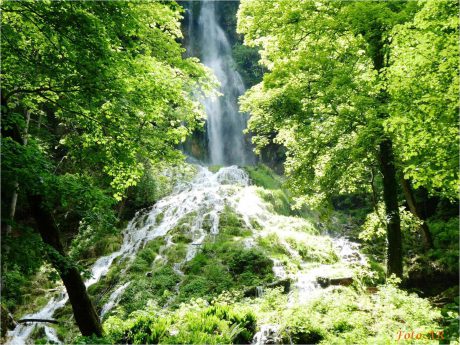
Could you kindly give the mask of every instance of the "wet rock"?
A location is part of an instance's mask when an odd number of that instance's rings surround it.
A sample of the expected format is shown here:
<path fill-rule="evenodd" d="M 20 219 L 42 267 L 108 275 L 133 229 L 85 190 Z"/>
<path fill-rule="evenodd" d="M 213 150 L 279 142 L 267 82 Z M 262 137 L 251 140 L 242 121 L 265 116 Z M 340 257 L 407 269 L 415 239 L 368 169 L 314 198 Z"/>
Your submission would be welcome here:
<path fill-rule="evenodd" d="M 371 294 L 375 294 L 380 290 L 376 287 L 366 287 L 366 293 Z"/>
<path fill-rule="evenodd" d="M 284 279 L 278 281 L 267 284 L 262 287 L 258 286 L 251 287 L 244 291 L 244 297 L 260 297 L 260 290 L 266 289 L 267 288 L 271 288 L 282 287 L 283 289 L 283 293 L 288 293 L 290 289 L 291 283 L 291 279 Z"/>
<path fill-rule="evenodd" d="M 256 345 L 280 344 L 282 339 L 281 338 L 279 334 L 279 326 L 277 325 L 262 325 L 260 331 L 256 333 L 253 340 L 253 344 Z"/>
<path fill-rule="evenodd" d="M 291 279 L 284 279 L 266 285 L 265 287 L 268 288 L 283 287 L 283 293 L 288 293 L 290 289 L 291 283 Z"/>
<path fill-rule="evenodd" d="M 338 286 L 336 285 L 344 286 L 348 286 L 352 284 L 353 282 L 353 278 L 351 277 L 332 278 L 324 277 L 317 277 L 317 281 L 319 285 L 323 288 L 327 287 L 331 285 Z"/>
<path fill-rule="evenodd" d="M 255 286 L 250 288 L 249 288 L 244 291 L 244 294 L 243 292 L 244 297 L 256 297 L 257 295 L 257 286 Z"/>
<path fill-rule="evenodd" d="M 1 327 L 0 332 L 2 337 L 4 337 L 8 329 L 9 330 L 14 329 L 17 324 L 13 317 L 5 307 L 1 306 Z"/>
<path fill-rule="evenodd" d="M 358 252 L 354 252 L 344 256 L 344 260 L 350 262 L 358 262 L 362 259 L 361 258 Z"/>

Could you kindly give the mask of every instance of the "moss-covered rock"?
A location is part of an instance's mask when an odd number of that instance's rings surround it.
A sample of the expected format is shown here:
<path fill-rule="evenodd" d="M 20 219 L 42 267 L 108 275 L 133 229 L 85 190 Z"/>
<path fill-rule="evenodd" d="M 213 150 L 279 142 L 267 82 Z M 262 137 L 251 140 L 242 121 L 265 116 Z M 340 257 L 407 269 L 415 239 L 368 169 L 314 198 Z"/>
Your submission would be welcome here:
<path fill-rule="evenodd" d="M 165 265 L 154 270 L 151 276 L 141 275 L 136 276 L 130 283 L 124 292 L 120 300 L 120 304 L 123 308 L 124 314 L 127 315 L 134 311 L 143 309 L 146 307 L 149 300 L 155 301 L 160 305 L 164 305 L 167 301 L 171 292 L 173 291 L 180 278 L 169 265 Z"/>
<path fill-rule="evenodd" d="M 332 245 L 332 242 L 327 238 L 318 236 L 304 235 L 301 241 L 299 238 L 287 238 L 286 240 L 292 248 L 296 250 L 304 261 L 309 262 L 322 263 L 329 264 L 333 263 L 338 262 L 339 258 Z"/>
<path fill-rule="evenodd" d="M 271 169 L 266 166 L 261 164 L 255 166 L 251 166 L 243 167 L 248 174 L 252 183 L 255 185 L 262 187 L 266 189 L 271 190 L 281 189 L 282 185 L 282 178 L 274 173 Z"/>

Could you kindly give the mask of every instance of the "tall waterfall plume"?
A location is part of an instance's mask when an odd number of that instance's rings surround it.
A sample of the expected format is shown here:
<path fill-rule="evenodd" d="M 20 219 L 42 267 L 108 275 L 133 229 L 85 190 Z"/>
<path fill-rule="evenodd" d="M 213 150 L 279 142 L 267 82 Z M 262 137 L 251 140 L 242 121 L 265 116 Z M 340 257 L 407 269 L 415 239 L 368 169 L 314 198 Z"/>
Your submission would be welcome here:
<path fill-rule="evenodd" d="M 188 9 L 187 47 L 189 54 L 198 56 L 205 65 L 212 69 L 220 83 L 220 92 L 222 96 L 212 99 L 207 99 L 204 103 L 207 115 L 207 125 L 206 129 L 209 163 L 213 165 L 245 165 L 253 163 L 254 158 L 249 141 L 243 132 L 247 124 L 247 115 L 239 113 L 238 104 L 238 97 L 244 93 L 245 87 L 242 78 L 235 68 L 235 63 L 232 57 L 232 50 L 228 37 L 218 21 L 218 1 L 204 1 L 199 3 L 199 7 L 191 4 Z"/>

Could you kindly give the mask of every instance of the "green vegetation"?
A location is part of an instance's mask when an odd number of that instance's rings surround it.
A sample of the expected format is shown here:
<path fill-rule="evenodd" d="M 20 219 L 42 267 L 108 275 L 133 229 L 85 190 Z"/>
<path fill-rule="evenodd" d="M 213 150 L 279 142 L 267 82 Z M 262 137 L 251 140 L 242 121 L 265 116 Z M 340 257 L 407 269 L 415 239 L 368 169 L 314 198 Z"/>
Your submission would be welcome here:
<path fill-rule="evenodd" d="M 202 344 L 218 344 L 249 343 L 254 335 L 256 326 L 255 316 L 248 310 L 234 308 L 223 301 L 215 301 L 210 305 L 199 299 L 186 305 L 182 305 L 177 311 L 165 313 L 160 309 L 153 307 L 149 310 L 136 313 L 127 322 L 114 317 L 108 320 L 105 326 L 107 333 L 106 342 L 115 343 L 150 344 L 162 343 L 167 344 L 187 344 L 191 343 Z"/>
<path fill-rule="evenodd" d="M 270 328 L 268 343 L 303 344 L 459 344 L 459 234 L 458 229 L 459 129 L 458 1 L 429 1 L 241 0 L 216 2 L 216 19 L 230 41 L 232 59 L 248 89 L 239 99 L 241 111 L 250 117 L 245 141 L 252 140 L 258 164 L 241 168 L 249 176 L 250 186 L 232 184 L 232 167 L 222 184 L 190 183 L 201 167 L 183 162 L 186 155 L 209 162 L 205 98 L 218 95 L 218 84 L 210 68 L 204 66 L 188 32 L 181 27 L 183 17 L 197 16 L 202 9 L 200 2 L 150 1 L 2 1 L 1 170 L 1 343 L 16 320 L 40 309 L 66 288 L 70 300 L 49 317 L 58 321 L 53 327 L 64 344 L 252 344 L 257 331 Z M 131 255 L 119 255 L 96 283 L 86 288 L 92 265 L 101 257 L 119 250 L 127 237 L 136 241 Z M 30 333 L 35 344 L 49 343 L 41 322 Z M 145 229 L 164 231 L 162 236 L 139 238 Z M 339 236 L 359 242 L 359 252 L 340 241 Z M 102 318 L 100 313 L 110 300 L 115 304 Z M 214 174 L 224 167 L 211 164 L 209 171 Z M 160 212 L 151 225 L 152 208 Z M 122 230 L 135 228 L 141 230 L 130 235 Z M 191 41 L 188 52 L 181 44 Z"/>
<path fill-rule="evenodd" d="M 251 230 L 246 227 L 241 217 L 236 214 L 230 207 L 226 205 L 223 210 L 220 214 L 219 223 L 219 233 L 221 238 L 222 236 L 229 237 L 234 236 L 239 237 L 244 237 L 248 236 L 252 234 Z"/>
<path fill-rule="evenodd" d="M 123 307 L 123 312 L 127 315 L 134 311 L 143 309 L 148 301 L 151 300 L 157 301 L 160 306 L 167 302 L 168 298 L 175 286 L 179 282 L 179 278 L 170 266 L 164 266 L 154 270 L 151 277 L 143 275 L 132 275 L 133 279 L 128 287 L 125 291 L 120 302 Z"/>
<path fill-rule="evenodd" d="M 315 344 L 347 344 L 392 343 L 396 341 L 400 330 L 406 333 L 411 333 L 413 329 L 416 334 L 420 332 L 427 336 L 431 330 L 437 332 L 443 329 L 437 321 L 440 315 L 438 311 L 433 310 L 429 303 L 413 294 L 409 294 L 390 284 L 378 286 L 378 291 L 374 294 L 359 293 L 347 288 L 338 288 L 330 290 L 322 295 L 319 299 L 314 300 L 305 308 L 295 308 L 286 313 L 281 332 L 283 342 L 291 341 L 298 344 L 308 343 Z M 424 343 L 437 343 L 437 341 L 429 341 L 425 338 Z"/>
<path fill-rule="evenodd" d="M 295 238 L 288 238 L 287 241 L 299 254 L 303 260 L 307 262 L 330 263 L 335 263 L 339 259 L 332 246 L 332 242 L 326 238 L 311 236 L 305 240 L 301 241 Z"/>
<path fill-rule="evenodd" d="M 279 328 L 278 335 L 283 343 L 306 344 L 347 344 L 390 343 L 397 340 L 399 332 L 410 333 L 414 330 L 415 334 L 420 333 L 425 336 L 424 343 L 434 344 L 439 343 L 428 338 L 431 331 L 437 332 L 443 329 L 439 322 L 440 312 L 433 309 L 426 300 L 400 290 L 393 282 L 377 287 L 374 293 L 367 293 L 347 287 L 337 287 L 324 291 L 319 298 L 313 298 L 307 305 L 286 309 L 287 298 L 279 288 L 266 291 L 264 297 L 253 300 L 225 293 L 209 303 L 199 299 L 183 304 L 176 310 L 166 312 L 153 304 L 132 314 L 125 320 L 115 317 L 110 317 L 105 324 L 106 335 L 104 339 L 105 343 L 193 343 L 249 343 L 261 324 L 278 324 Z M 444 332 L 445 339 L 454 339 L 455 333 Z M 80 339 L 85 343 L 91 343 L 92 339 Z"/>
<path fill-rule="evenodd" d="M 240 237 L 251 235 L 251 231 L 244 226 L 242 220 L 227 206 L 221 214 L 219 229 L 219 235 L 212 241 L 205 242 L 200 251 L 195 257 L 184 265 L 184 272 L 186 276 L 180 287 L 178 301 L 184 302 L 196 297 L 200 297 L 209 300 L 225 291 L 240 290 L 264 284 L 273 280 L 272 267 L 273 263 L 266 253 L 256 248 L 245 248 L 241 246 Z"/>
<path fill-rule="evenodd" d="M 283 187 L 283 182 L 282 178 L 274 173 L 271 169 L 264 165 L 258 164 L 260 165 L 244 167 L 250 178 L 251 183 L 262 188 L 258 189 L 258 193 L 261 198 L 272 206 L 273 212 L 287 216 L 294 214 L 291 205 L 292 201 L 289 197 L 286 190 Z"/>
<path fill-rule="evenodd" d="M 453 217 L 447 220 L 434 219 L 429 222 L 429 225 L 435 239 L 435 248 L 428 253 L 428 257 L 441 265 L 445 269 L 453 272 L 458 271 L 459 267 L 458 255 L 459 251 L 459 246 L 458 221 L 457 217 Z"/>
<path fill-rule="evenodd" d="M 24 256 L 40 264 L 46 256 L 44 252 L 22 248 L 8 244 L 10 238 L 26 238 L 28 231 L 24 231 L 24 226 L 33 223 L 45 244 L 52 250 L 46 257 L 56 269 L 65 283 L 67 289 L 71 289 L 70 300 L 81 314 L 75 316 L 83 334 L 101 334 L 102 329 L 90 301 L 87 297 L 75 258 L 67 256 L 70 241 L 80 232 L 80 243 L 88 240 L 91 245 L 76 248 L 77 255 L 96 255 L 117 247 L 90 248 L 97 240 L 110 234 L 114 235 L 118 219 L 126 203 L 123 198 L 129 195 L 128 190 L 140 182 L 146 193 L 137 189 L 132 197 L 132 207 L 142 206 L 142 196 L 149 193 L 148 204 L 160 193 L 150 194 L 153 188 L 151 169 L 161 162 L 172 164 L 182 161 L 177 145 L 202 124 L 203 108 L 197 104 L 196 98 L 207 93 L 215 86 L 207 69 L 194 58 L 182 58 L 184 50 L 178 42 L 182 35 L 180 28 L 181 8 L 174 3 L 103 3 L 4 2 L 2 6 L 2 51 L 7 52 L 2 57 L 2 207 L 2 227 L 8 223 L 2 255 L 7 252 L 8 262 L 12 249 L 20 258 L 8 267 L 10 287 L 19 291 L 40 265 L 30 265 L 28 270 L 21 269 Z M 20 297 L 8 292 L 9 305 L 21 302 Z"/>
<path fill-rule="evenodd" d="M 294 214 L 291 208 L 291 203 L 288 197 L 285 192 L 281 189 L 270 190 L 264 189 L 259 189 L 258 192 L 259 196 L 266 202 L 270 204 L 273 212 L 279 214 L 287 216 Z"/>
<path fill-rule="evenodd" d="M 270 2 L 243 0 L 238 12 L 238 31 L 244 35 L 245 45 L 261 48 L 261 62 L 268 70 L 262 82 L 252 87 L 241 99 L 242 110 L 250 113 L 249 129 L 254 133 L 253 142 L 259 150 L 273 142 L 283 144 L 287 150 L 285 166 L 291 192 L 301 200 L 313 206 L 326 205 L 334 198 L 361 191 L 371 196 L 375 208 L 380 200 L 385 203 L 381 219 L 386 219 L 388 272 L 402 277 L 403 263 L 399 201 L 405 200 L 410 211 L 418 217 L 424 216 L 411 192 L 411 188 L 426 190 L 430 194 L 453 200 L 458 199 L 458 65 L 455 58 L 458 54 L 458 4 L 453 1 L 402 2 L 398 3 L 353 1 L 295 2 L 284 0 Z M 427 248 L 433 246 L 431 231 L 425 226 L 422 231 Z M 400 195 L 400 184 L 405 196 Z"/>
<path fill-rule="evenodd" d="M 248 174 L 253 184 L 265 188 L 263 189 L 274 190 L 281 189 L 283 180 L 278 176 L 270 169 L 266 166 L 260 164 L 255 166 L 248 166 L 244 168 Z"/>

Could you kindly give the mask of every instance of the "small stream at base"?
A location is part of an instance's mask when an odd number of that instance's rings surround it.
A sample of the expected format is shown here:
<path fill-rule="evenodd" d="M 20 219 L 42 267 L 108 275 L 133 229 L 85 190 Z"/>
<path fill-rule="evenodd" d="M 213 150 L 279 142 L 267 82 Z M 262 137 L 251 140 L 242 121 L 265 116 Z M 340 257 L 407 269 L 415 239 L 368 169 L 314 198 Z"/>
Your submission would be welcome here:
<path fill-rule="evenodd" d="M 199 250 L 201 244 L 209 237 L 214 238 L 219 232 L 219 216 L 227 205 L 242 218 L 248 228 L 252 230 L 253 236 L 244 240 L 244 246 L 248 247 L 255 246 L 257 237 L 265 235 L 266 231 L 289 233 L 290 229 L 300 226 L 305 226 L 305 221 L 300 218 L 287 217 L 274 214 L 259 196 L 255 187 L 251 185 L 247 173 L 236 166 L 224 167 L 214 174 L 204 167 L 197 166 L 198 172 L 192 181 L 179 184 L 171 195 L 160 200 L 150 210 L 138 212 L 128 225 L 123 234 L 123 243 L 118 251 L 98 259 L 91 269 L 91 278 L 84 283 L 88 287 L 96 283 L 107 274 L 116 259 L 118 264 L 126 261 L 127 265 L 118 282 L 101 311 L 101 316 L 105 316 L 119 301 L 131 282 L 123 280 L 123 273 L 129 268 L 129 264 L 135 257 L 137 252 L 153 239 L 165 236 L 166 242 L 161 248 L 153 264 L 166 260 L 162 255 L 166 249 L 174 244 L 168 232 L 176 227 L 187 217 L 188 229 L 192 242 L 188 245 L 184 259 L 174 264 L 174 272 L 183 277 L 182 266 L 193 258 Z M 306 303 L 320 288 L 316 280 L 324 267 L 321 266 L 315 269 L 299 271 L 295 277 L 291 277 L 294 282 L 290 297 L 290 304 Z M 56 330 L 50 326 L 31 322 L 26 324 L 21 324 L 7 333 L 7 344 L 16 345 L 32 343 L 31 335 L 36 327 L 43 327 L 48 341 L 60 344 Z M 22 318 L 52 319 L 54 313 L 68 302 L 67 292 L 62 288 L 39 312 L 26 315 Z M 344 262 L 359 262 L 364 260 L 356 245 L 344 239 L 331 239 L 338 254 Z M 274 264 L 273 270 L 277 279 L 284 279 L 288 277 L 282 262 L 273 258 Z M 273 335 L 272 329 L 277 326 L 261 325 L 261 331 L 255 337 L 256 344 L 264 344 L 264 333 Z M 287 242 L 282 243 L 293 257 L 299 257 L 298 252 L 291 248 Z M 180 286 L 180 281 L 176 287 L 177 292 Z M 263 296 L 263 288 L 258 292 Z M 173 295 L 166 306 L 172 302 Z M 254 227 L 255 222 L 258 226 Z"/>

